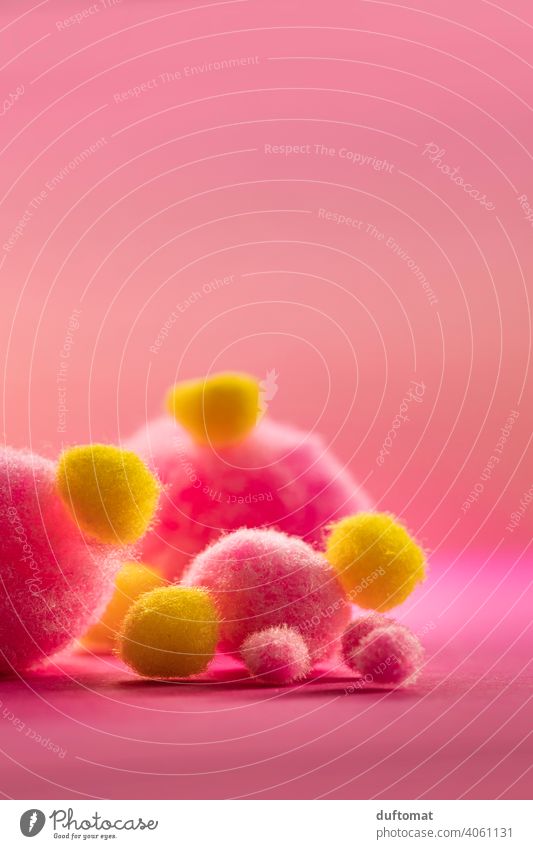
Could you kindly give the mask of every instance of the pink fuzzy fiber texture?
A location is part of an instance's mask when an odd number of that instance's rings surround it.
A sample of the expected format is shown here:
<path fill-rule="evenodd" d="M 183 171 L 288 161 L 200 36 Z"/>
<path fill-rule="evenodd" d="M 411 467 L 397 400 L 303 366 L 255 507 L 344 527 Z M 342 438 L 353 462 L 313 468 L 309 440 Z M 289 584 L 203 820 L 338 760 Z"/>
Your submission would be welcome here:
<path fill-rule="evenodd" d="M 283 685 L 305 678 L 311 668 L 310 656 L 305 642 L 299 631 L 285 626 L 268 628 L 251 634 L 243 643 L 241 647 L 241 656 L 250 673 L 264 683 Z"/>
<path fill-rule="evenodd" d="M 423 657 L 423 649 L 417 637 L 404 626 L 393 625 L 374 629 L 360 641 L 359 645 L 352 653 L 352 667 L 358 670 L 372 684 L 396 685 L 402 683 L 413 683 L 419 673 Z"/>
<path fill-rule="evenodd" d="M 350 606 L 332 568 L 323 556 L 302 540 L 271 529 L 240 529 L 220 539 L 196 557 L 184 577 L 184 584 L 203 586 L 211 592 L 221 616 L 221 649 L 236 652 L 247 637 L 255 631 L 274 626 L 286 625 L 297 629 L 304 638 L 314 661 L 327 657 L 336 647 L 338 639 L 350 616 Z"/>
<path fill-rule="evenodd" d="M 64 647 L 74 638 L 79 637 L 98 616 L 111 594 L 115 575 L 121 565 L 123 552 L 83 538 L 56 492 L 54 463 L 40 457 L 10 449 L 1 449 L 0 454 L 0 673 L 27 669 Z"/>
<path fill-rule="evenodd" d="M 141 555 L 144 561 L 159 567 L 169 579 L 179 578 L 190 559 L 223 532 L 243 527 L 274 527 L 312 542 L 321 542 L 323 527 L 333 520 L 372 507 L 368 497 L 351 476 L 326 449 L 320 438 L 264 418 L 243 442 L 223 449 L 195 444 L 186 432 L 167 415 L 150 423 L 127 442 L 127 447 L 139 453 L 158 475 L 165 488 L 160 507 L 159 521 L 144 539 Z"/>
<path fill-rule="evenodd" d="M 355 650 L 359 647 L 361 640 L 367 636 L 374 630 L 379 627 L 386 627 L 397 624 L 393 620 L 378 613 L 370 613 L 370 614 L 359 618 L 350 623 L 343 633 L 341 642 L 343 659 L 348 666 L 353 668 L 353 658 Z"/>

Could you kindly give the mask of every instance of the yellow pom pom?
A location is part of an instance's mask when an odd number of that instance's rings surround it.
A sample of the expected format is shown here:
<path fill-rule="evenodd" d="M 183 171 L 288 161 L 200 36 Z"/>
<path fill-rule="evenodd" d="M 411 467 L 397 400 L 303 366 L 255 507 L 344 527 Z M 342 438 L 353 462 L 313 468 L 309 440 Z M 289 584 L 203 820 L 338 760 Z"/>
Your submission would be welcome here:
<path fill-rule="evenodd" d="M 214 604 L 206 591 L 195 587 L 190 588 L 175 585 L 156 589 L 140 597 L 131 607 L 124 621 L 118 645 L 120 658 L 139 674 L 146 677 L 161 678 L 187 677 L 203 671 L 213 657 L 218 639 L 218 618 Z"/>
<path fill-rule="evenodd" d="M 115 544 L 126 544 L 135 542 L 145 533 L 154 515 L 159 495 L 159 484 L 136 454 L 113 446 L 97 444 L 70 448 L 63 452 L 58 463 L 56 478 L 59 493 L 83 531 L 105 542 Z"/>
<path fill-rule="evenodd" d="M 221 446 L 240 441 L 256 426 L 259 410 L 259 384 L 254 378 L 245 374 L 233 373 L 222 373 L 208 378 L 177 383 L 169 392 L 166 401 L 167 409 L 192 436 L 196 441 Z"/>
<path fill-rule="evenodd" d="M 380 611 L 386 611 L 402 603 L 419 583 L 425 579 L 425 555 L 403 526 L 390 515 L 382 513 L 361 513 L 354 516 L 343 519 L 331 526 L 327 540 L 326 557 L 335 569 L 352 602 L 362 607 Z"/>
<path fill-rule="evenodd" d="M 115 589 L 112 597 L 100 620 L 90 628 L 81 641 L 83 645 L 97 652 L 108 652 L 112 650 L 124 619 L 133 602 L 143 594 L 163 585 L 165 581 L 159 572 L 141 563 L 129 562 L 124 565 L 115 578 Z"/>

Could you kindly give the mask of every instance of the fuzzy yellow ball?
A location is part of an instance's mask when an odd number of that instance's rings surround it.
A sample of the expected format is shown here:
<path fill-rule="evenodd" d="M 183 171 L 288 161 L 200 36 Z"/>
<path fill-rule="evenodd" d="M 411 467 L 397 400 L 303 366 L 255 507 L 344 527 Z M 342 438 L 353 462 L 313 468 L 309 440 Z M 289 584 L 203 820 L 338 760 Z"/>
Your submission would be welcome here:
<path fill-rule="evenodd" d="M 141 563 L 129 562 L 124 564 L 115 579 L 115 587 L 113 595 L 99 621 L 88 630 L 81 642 L 88 648 L 97 652 L 109 652 L 113 649 L 124 619 L 133 602 L 143 594 L 163 585 L 165 581 L 159 572 Z"/>
<path fill-rule="evenodd" d="M 425 579 L 425 556 L 423 551 L 411 537 L 403 525 L 392 516 L 384 513 L 361 513 L 343 519 L 331 526 L 327 540 L 326 557 L 336 571 L 351 601 L 361 607 L 381 611 L 386 611 L 402 603 L 410 594 L 418 583 Z"/>
<path fill-rule="evenodd" d="M 106 543 L 122 545 L 136 542 L 147 530 L 156 510 L 160 488 L 158 482 L 138 456 L 133 452 L 109 445 L 94 444 L 66 449 L 59 458 L 56 475 L 58 491 L 82 530 Z"/>
<path fill-rule="evenodd" d="M 210 443 L 216 446 L 222 446 L 240 441 L 256 426 L 259 410 L 259 385 L 256 379 L 248 375 L 239 373 L 222 373 L 203 379 L 187 381 L 177 384 L 169 391 L 166 401 L 167 409 L 198 443 Z"/>
<path fill-rule="evenodd" d="M 206 591 L 195 587 L 169 586 L 156 589 L 140 597 L 131 607 L 124 621 L 118 644 L 118 652 L 123 661 L 139 674 L 145 677 L 165 679 L 187 677 L 204 671 L 213 657 L 218 639 L 218 617 L 214 604 Z"/>

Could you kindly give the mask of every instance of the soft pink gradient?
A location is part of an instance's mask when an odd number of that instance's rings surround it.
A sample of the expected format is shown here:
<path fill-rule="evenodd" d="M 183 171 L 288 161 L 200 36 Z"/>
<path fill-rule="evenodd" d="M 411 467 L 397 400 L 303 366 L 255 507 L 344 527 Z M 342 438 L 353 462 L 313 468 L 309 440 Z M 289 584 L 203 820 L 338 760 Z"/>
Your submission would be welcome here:
<path fill-rule="evenodd" d="M 270 406 L 277 418 L 323 432 L 383 506 L 401 512 L 430 547 L 470 545 L 483 548 L 530 539 L 526 521 L 511 535 L 503 530 L 532 479 L 523 455 L 531 432 L 531 385 L 525 386 L 530 349 L 527 279 L 533 257 L 532 227 L 524 219 L 515 196 L 533 191 L 531 179 L 529 29 L 517 19 L 531 12 L 528 2 L 512 2 L 506 12 L 487 2 L 419 4 L 421 11 L 373 1 L 323 4 L 240 2 L 209 4 L 123 1 L 59 32 L 55 23 L 89 5 L 54 0 L 14 22 L 15 11 L 4 6 L 1 21 L 9 41 L 2 90 L 25 86 L 25 92 L 2 118 L 2 245 L 31 201 L 70 160 L 102 136 L 107 141 L 48 194 L 3 262 L 4 429 L 8 442 L 56 451 L 63 441 L 122 438 L 160 410 L 164 391 L 175 378 L 242 366 L 262 377 L 272 367 L 279 372 L 279 391 Z M 413 272 L 376 237 L 317 217 L 320 207 L 362 220 L 394 239 L 424 272 L 439 302 L 432 305 Z M 306 144 L 354 150 L 393 163 L 391 174 L 327 155 L 264 155 L 264 144 Z M 115 104 L 114 95 L 163 74 L 219 60 L 259 56 L 258 64 L 182 77 Z M 57 373 L 70 313 L 82 310 L 68 365 L 66 433 L 57 433 Z M 463 515 L 461 506 L 481 476 L 511 409 L 521 413 L 482 497 Z M 444 159 L 497 206 L 488 212 L 421 155 L 429 141 L 447 150 Z M 413 377 L 426 385 L 422 404 L 412 403 L 387 461 L 379 468 L 375 460 Z M 234 274 L 235 280 L 184 308 L 156 356 L 149 349 L 171 312 L 208 281 Z"/>
<path fill-rule="evenodd" d="M 344 695 L 344 674 L 272 700 L 248 683 L 218 689 L 119 683 L 113 663 L 65 661 L 75 681 L 50 673 L 3 687 L 2 704 L 31 728 L 69 749 L 62 761 L 5 722 L 0 723 L 7 776 L 0 787 L 7 795 L 42 798 L 73 794 L 102 796 L 251 795 L 526 796 L 526 716 L 531 529 L 532 525 L 530 276 L 533 258 L 533 228 L 518 200 L 524 194 L 533 208 L 531 153 L 531 4 L 526 0 L 502 2 L 336 0 L 328 3 L 245 0 L 210 3 L 121 0 L 62 30 L 56 23 L 92 5 L 88 0 L 3 3 L 0 15 L 3 50 L 1 130 L 0 349 L 3 360 L 2 426 L 6 441 L 54 456 L 65 442 L 126 439 L 142 422 L 159 414 L 165 390 L 174 380 L 228 368 L 279 374 L 269 412 L 278 419 L 321 434 L 382 508 L 399 513 L 432 554 L 433 571 L 414 601 L 399 612 L 409 625 L 424 630 L 432 659 L 416 693 Z M 423 153 L 431 143 L 444 152 L 439 159 L 495 206 L 485 209 Z M 247 65 L 185 76 L 184 68 L 252 56 Z M 63 167 L 101 138 L 100 146 L 47 190 Z M 265 145 L 310 145 L 310 154 L 265 153 Z M 381 168 L 349 163 L 341 148 L 380 160 Z M 360 229 L 321 214 L 320 209 L 362 222 Z M 27 210 L 20 237 L 6 250 L 5 245 Z M 117 95 L 145 83 L 138 98 Z M 392 428 L 390 452 L 379 457 Z M 426 289 L 409 261 L 427 277 Z M 509 416 L 513 425 L 498 446 Z M 416 401 L 413 380 L 424 389 Z M 288 737 L 297 754 L 286 754 Z"/>

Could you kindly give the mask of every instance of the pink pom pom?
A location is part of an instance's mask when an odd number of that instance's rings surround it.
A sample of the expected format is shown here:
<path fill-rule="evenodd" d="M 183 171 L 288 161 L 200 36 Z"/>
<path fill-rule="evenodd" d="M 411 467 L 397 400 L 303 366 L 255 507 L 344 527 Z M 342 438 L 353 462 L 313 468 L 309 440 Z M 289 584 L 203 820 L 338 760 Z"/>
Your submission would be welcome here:
<path fill-rule="evenodd" d="M 223 448 L 197 444 L 169 415 L 150 423 L 128 442 L 128 447 L 140 454 L 157 473 L 165 489 L 160 506 L 159 521 L 143 541 L 142 560 L 157 567 L 170 579 L 180 577 L 191 558 L 222 533 L 244 527 L 275 527 L 311 542 L 320 542 L 323 529 L 327 524 L 346 515 L 371 508 L 370 500 L 352 477 L 326 449 L 320 438 L 265 419 L 241 442 Z"/>
<path fill-rule="evenodd" d="M 394 620 L 377 613 L 372 613 L 368 615 L 361 617 L 350 623 L 343 633 L 341 643 L 344 662 L 351 668 L 355 669 L 353 659 L 354 651 L 359 647 L 360 641 L 378 627 L 388 627 L 395 624 Z"/>
<path fill-rule="evenodd" d="M 350 616 L 350 607 L 333 570 L 323 556 L 300 539 L 273 530 L 257 529 L 241 529 L 224 537 L 197 556 L 184 577 L 184 584 L 203 586 L 210 590 L 221 616 L 221 648 L 236 652 L 246 638 L 256 631 L 274 626 L 287 625 L 301 631 L 314 661 L 327 657 L 335 647 L 338 639 Z"/>
<path fill-rule="evenodd" d="M 266 683 L 281 685 L 288 684 L 306 677 L 310 670 L 311 664 L 308 649 L 302 636 L 297 630 L 284 626 L 268 628 L 254 633 L 247 637 L 241 647 L 241 656 L 247 668 L 253 676 Z"/>
<path fill-rule="evenodd" d="M 117 549 L 83 538 L 55 489 L 55 464 L 41 457 L 9 449 L 1 449 L 0 457 L 0 672 L 27 669 L 65 646 L 74 638 L 81 636 L 92 622 L 97 619 L 112 591 L 115 574 L 121 566 L 121 560 Z"/>
<path fill-rule="evenodd" d="M 368 683 L 394 685 L 406 682 L 413 683 L 418 675 L 423 656 L 423 649 L 418 638 L 405 627 L 394 625 L 389 627 L 380 627 L 373 630 L 361 640 L 359 647 L 355 649 L 352 656 L 354 665 Z"/>

